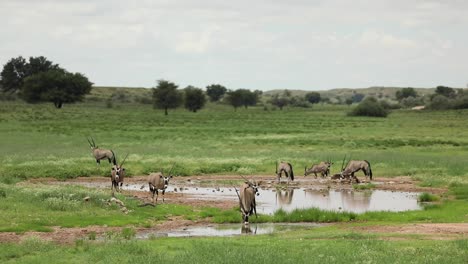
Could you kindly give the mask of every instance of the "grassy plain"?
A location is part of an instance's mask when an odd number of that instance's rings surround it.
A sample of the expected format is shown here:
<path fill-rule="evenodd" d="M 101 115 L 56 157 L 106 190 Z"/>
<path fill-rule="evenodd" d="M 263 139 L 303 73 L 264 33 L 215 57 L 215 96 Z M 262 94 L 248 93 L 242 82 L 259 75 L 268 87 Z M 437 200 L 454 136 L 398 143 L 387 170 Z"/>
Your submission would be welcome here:
<path fill-rule="evenodd" d="M 288 213 L 280 211 L 271 216 L 261 215 L 258 222 L 358 222 L 362 224 L 467 222 L 468 170 L 468 111 L 418 112 L 402 110 L 395 111 L 386 118 L 346 117 L 347 106 L 316 105 L 311 109 L 292 108 L 281 111 L 258 107 L 234 110 L 228 106 L 212 104 L 202 111 L 194 113 L 179 109 L 170 112 L 168 116 L 148 105 L 122 104 L 108 108 L 104 102 L 90 102 L 65 106 L 60 111 L 47 104 L 29 105 L 17 102 L 1 102 L 0 111 L 0 231 L 24 232 L 29 230 L 50 231 L 53 226 L 80 227 L 95 225 L 148 227 L 171 216 L 181 216 L 192 220 L 210 217 L 215 222 L 239 222 L 239 212 L 235 209 L 224 211 L 209 207 L 195 210 L 187 206 L 166 204 L 157 208 L 137 207 L 138 202 L 130 197 L 118 196 L 132 212 L 125 216 L 117 206 L 105 205 L 110 193 L 78 187 L 12 184 L 29 178 L 50 177 L 62 179 L 93 175 L 110 176 L 107 160 L 97 167 L 94 162 L 85 136 L 93 136 L 99 146 L 114 149 L 119 158 L 130 153 L 126 166 L 129 175 L 142 175 L 175 165 L 175 173 L 181 175 L 226 174 L 264 174 L 273 176 L 276 160 L 287 160 L 293 164 L 297 175 L 301 175 L 303 166 L 331 158 L 335 163 L 331 173 L 336 173 L 345 154 L 355 159 L 365 159 L 370 161 L 374 175 L 387 177 L 408 175 L 421 181 L 422 186 L 447 186 L 450 191 L 438 204 L 426 206 L 424 210 L 395 213 L 385 212 L 371 212 L 362 214 L 327 212 L 315 209 L 299 210 Z M 445 241 L 427 240 L 405 235 L 401 240 L 387 241 L 384 235 L 369 235 L 342 230 L 334 226 L 276 235 L 227 238 L 159 238 L 147 241 L 116 239 L 101 241 L 77 240 L 74 246 L 54 244 L 31 239 L 18 244 L 0 243 L 0 261 L 4 263 L 13 262 L 36 263 L 49 262 L 52 258 L 58 262 L 147 262 L 151 261 L 203 263 L 228 263 L 241 261 L 251 263 L 382 262 L 466 263 L 468 240 Z M 82 203 L 83 196 L 92 196 L 89 203 Z"/>
<path fill-rule="evenodd" d="M 318 105 L 311 109 L 264 110 L 262 106 L 234 111 L 231 107 L 220 105 L 209 105 L 207 109 L 194 113 L 180 109 L 170 112 L 168 116 L 148 105 L 124 104 L 106 108 L 104 103 L 88 103 L 67 105 L 59 111 L 49 104 L 29 105 L 21 103 L 2 102 L 0 106 L 0 178 L 4 183 L 34 177 L 74 178 L 78 176 L 109 175 L 109 167 L 104 161 L 99 168 L 92 159 L 86 136 L 93 136 L 99 146 L 113 149 L 121 159 L 126 153 L 130 154 L 126 164 L 129 175 L 141 175 L 164 168 L 168 168 L 175 162 L 175 172 L 180 175 L 221 174 L 273 174 L 276 160 L 287 160 L 293 164 L 297 175 L 301 174 L 304 166 L 329 158 L 335 162 L 331 173 L 337 172 L 345 154 L 355 159 L 368 159 L 376 176 L 392 176 L 409 175 L 421 180 L 426 185 L 445 185 L 454 181 L 468 183 L 468 111 L 420 112 L 399 110 L 394 112 L 387 118 L 346 117 L 347 106 Z"/>

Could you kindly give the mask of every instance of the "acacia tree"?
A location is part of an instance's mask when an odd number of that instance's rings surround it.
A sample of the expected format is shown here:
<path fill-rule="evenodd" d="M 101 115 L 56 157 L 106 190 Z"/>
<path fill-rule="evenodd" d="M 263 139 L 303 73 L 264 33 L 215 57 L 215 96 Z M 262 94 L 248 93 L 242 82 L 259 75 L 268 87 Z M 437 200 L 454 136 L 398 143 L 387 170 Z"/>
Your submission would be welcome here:
<path fill-rule="evenodd" d="M 154 108 L 165 109 L 165 115 L 168 115 L 168 109 L 176 108 L 181 105 L 183 98 L 182 94 L 178 89 L 177 91 L 178 86 L 171 82 L 164 80 L 158 80 L 158 85 L 153 88 L 153 94 Z"/>
<path fill-rule="evenodd" d="M 282 110 L 284 106 L 290 104 L 291 98 L 291 92 L 288 90 L 284 90 L 282 95 L 277 94 L 272 97 L 269 102 L 273 105 L 279 107 L 281 111 Z"/>
<path fill-rule="evenodd" d="M 185 108 L 193 112 L 197 112 L 199 110 L 203 108 L 206 102 L 206 98 L 204 93 L 202 89 L 191 86 L 189 86 L 184 89 L 185 95 Z"/>
<path fill-rule="evenodd" d="M 243 93 L 241 89 L 238 89 L 234 91 L 230 90 L 226 93 L 227 95 L 225 99 L 229 104 L 233 106 L 236 111 L 237 109 L 237 108 L 243 105 L 243 97 L 244 99 Z"/>
<path fill-rule="evenodd" d="M 83 75 L 79 73 L 71 73 L 59 68 L 58 70 L 51 70 L 35 74 L 30 76 L 25 79 L 20 92 L 20 97 L 29 103 L 35 103 L 47 101 L 49 102 L 53 102 L 56 108 L 61 108 L 64 103 L 71 103 L 83 100 L 85 94 L 87 94 L 91 91 L 92 83 Z"/>
<path fill-rule="evenodd" d="M 409 87 L 407 88 L 402 88 L 401 90 L 397 91 L 396 91 L 395 95 L 397 100 L 400 101 L 404 99 L 409 97 L 413 97 L 416 98 L 417 96 L 417 94 L 414 88 Z"/>
<path fill-rule="evenodd" d="M 25 79 L 33 75 L 51 70 L 58 70 L 60 69 L 59 65 L 53 63 L 46 58 L 42 56 L 36 57 L 30 57 L 28 62 L 27 60 L 20 56 L 19 57 L 10 59 L 4 66 L 2 72 L 0 73 L 1 79 L 2 89 L 6 92 L 17 92 L 21 90 Z"/>
<path fill-rule="evenodd" d="M 452 88 L 444 86 L 437 86 L 435 92 L 435 94 L 444 96 L 450 98 L 452 98 L 456 97 L 456 90 Z"/>
<path fill-rule="evenodd" d="M 206 93 L 210 99 L 211 102 L 215 102 L 220 100 L 224 95 L 227 91 L 227 89 L 223 86 L 219 84 L 213 84 L 206 87 Z"/>
<path fill-rule="evenodd" d="M 320 93 L 316 92 L 310 92 L 305 95 L 305 99 L 311 103 L 311 104 L 315 104 L 320 102 L 321 98 L 321 97 Z"/>

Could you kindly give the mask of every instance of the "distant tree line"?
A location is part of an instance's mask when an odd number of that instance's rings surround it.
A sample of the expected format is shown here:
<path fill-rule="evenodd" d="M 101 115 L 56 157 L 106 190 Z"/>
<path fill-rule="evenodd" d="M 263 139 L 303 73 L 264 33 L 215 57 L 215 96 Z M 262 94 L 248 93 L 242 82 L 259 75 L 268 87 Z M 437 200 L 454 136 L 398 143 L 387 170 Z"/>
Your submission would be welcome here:
<path fill-rule="evenodd" d="M 286 107 L 300 107 L 307 108 L 319 103 L 324 104 L 339 104 L 354 105 L 348 115 L 387 116 L 390 110 L 401 108 L 411 108 L 415 106 L 424 106 L 428 109 L 436 110 L 468 108 L 468 91 L 464 89 L 456 89 L 445 86 L 437 86 L 433 95 L 425 96 L 420 96 L 414 88 L 408 87 L 397 90 L 393 98 L 381 91 L 374 92 L 366 95 L 353 90 L 351 95 L 330 94 L 314 92 L 309 92 L 304 95 L 293 95 L 291 91 L 287 90 L 265 95 L 260 90 L 238 89 L 229 89 L 220 84 L 213 84 L 206 86 L 205 90 L 190 85 L 182 89 L 174 83 L 166 80 L 158 80 L 157 85 L 150 90 L 137 93 L 116 89 L 106 99 L 102 99 L 102 94 L 90 96 L 87 100 L 94 101 L 101 101 L 105 100 L 108 107 L 113 107 L 113 102 L 153 104 L 154 108 L 163 109 L 167 116 L 168 110 L 182 106 L 194 113 L 204 108 L 207 102 L 227 104 L 231 106 L 236 110 L 241 107 L 247 108 L 251 106 L 262 105 L 266 111 L 270 108 L 282 110 Z M 4 65 L 0 75 L 0 100 L 14 100 L 18 97 L 29 103 L 52 102 L 56 108 L 61 108 L 64 104 L 82 101 L 85 95 L 90 93 L 93 84 L 83 74 L 69 72 L 55 63 L 42 56 L 25 58 L 20 56 L 11 59 Z"/>

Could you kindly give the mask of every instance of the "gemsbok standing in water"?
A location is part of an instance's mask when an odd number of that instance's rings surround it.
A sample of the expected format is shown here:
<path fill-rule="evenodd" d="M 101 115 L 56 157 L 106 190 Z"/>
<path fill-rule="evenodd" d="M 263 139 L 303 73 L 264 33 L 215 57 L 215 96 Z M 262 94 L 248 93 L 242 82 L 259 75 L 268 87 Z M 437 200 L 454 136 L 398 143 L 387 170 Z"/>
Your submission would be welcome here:
<path fill-rule="evenodd" d="M 236 188 L 234 188 L 239 199 L 239 203 L 242 216 L 245 225 L 249 225 L 249 218 L 253 213 L 257 218 L 256 208 L 256 204 L 255 195 L 259 196 L 258 188 L 261 182 L 257 183 L 255 180 L 249 181 L 244 178 L 244 182 L 240 188 L 240 195 Z"/>
<path fill-rule="evenodd" d="M 158 195 L 158 190 L 162 190 L 163 199 L 163 203 L 164 201 L 165 190 L 167 189 L 169 182 L 169 180 L 173 177 L 171 174 L 174 165 L 173 165 L 168 174 L 168 176 L 164 176 L 163 170 L 160 172 L 155 173 L 151 173 L 148 177 L 148 179 L 149 189 L 152 194 L 152 202 L 153 204 L 157 203 Z M 155 193 L 156 195 L 156 201 L 155 198 Z M 143 185 L 142 188 L 144 187 Z"/>
<path fill-rule="evenodd" d="M 278 164 L 277 162 L 276 170 L 277 180 L 279 184 L 283 171 L 285 174 L 285 175 L 288 179 L 288 184 L 290 180 L 291 181 L 294 181 L 294 174 L 292 164 L 282 161 Z"/>
<path fill-rule="evenodd" d="M 115 154 L 112 152 L 114 159 L 114 164 L 112 167 L 111 172 L 112 194 L 114 194 L 114 188 L 117 192 L 121 192 L 123 183 L 125 176 L 126 171 L 123 165 L 125 161 L 128 156 L 128 153 L 125 157 L 120 165 L 117 163 Z"/>
<path fill-rule="evenodd" d="M 308 170 L 306 166 L 304 176 L 306 176 L 313 173 L 315 176 L 316 179 L 317 177 L 317 173 L 320 173 L 322 178 L 326 177 L 328 176 L 330 172 L 330 168 L 333 163 L 331 161 L 327 161 L 323 162 L 323 161 L 318 164 L 314 165 L 312 165 Z"/>
<path fill-rule="evenodd" d="M 115 158 L 112 150 L 105 149 L 101 149 L 97 146 L 96 145 L 93 138 L 91 136 L 91 140 L 87 138 L 88 142 L 90 145 L 92 153 L 95 158 L 98 165 L 100 165 L 100 160 L 106 159 L 107 158 L 110 164 L 111 162 L 115 163 Z"/>

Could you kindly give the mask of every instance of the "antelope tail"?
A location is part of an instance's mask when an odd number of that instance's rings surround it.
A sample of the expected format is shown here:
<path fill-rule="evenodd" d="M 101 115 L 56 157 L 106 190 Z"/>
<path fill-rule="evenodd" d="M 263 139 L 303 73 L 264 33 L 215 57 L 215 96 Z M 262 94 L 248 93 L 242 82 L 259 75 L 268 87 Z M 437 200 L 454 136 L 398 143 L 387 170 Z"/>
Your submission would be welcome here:
<path fill-rule="evenodd" d="M 370 179 L 371 181 L 372 179 L 372 172 L 370 163 L 366 160 L 364 160 L 368 165 L 368 171 Z"/>
<path fill-rule="evenodd" d="M 275 168 L 275 173 L 278 174 L 278 161 L 276 161 Z"/>
<path fill-rule="evenodd" d="M 291 171 L 290 175 L 291 173 L 291 181 L 294 181 L 294 176 L 293 167 L 289 162 L 288 164 L 290 167 Z"/>

